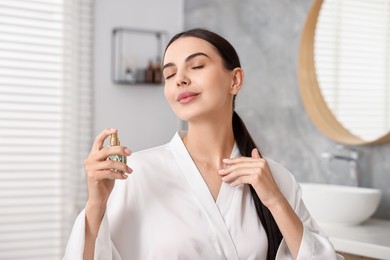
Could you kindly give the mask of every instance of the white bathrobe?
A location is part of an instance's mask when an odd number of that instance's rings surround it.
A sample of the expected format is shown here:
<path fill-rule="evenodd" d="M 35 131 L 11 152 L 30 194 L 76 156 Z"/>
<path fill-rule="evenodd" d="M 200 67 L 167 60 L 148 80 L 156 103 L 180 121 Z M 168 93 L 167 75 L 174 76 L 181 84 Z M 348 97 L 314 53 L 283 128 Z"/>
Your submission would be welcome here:
<path fill-rule="evenodd" d="M 134 171 L 126 180 L 117 180 L 108 202 L 107 210 L 102 221 L 95 247 L 95 259 L 104 260 L 172 260 L 187 259 L 220 260 L 224 259 L 235 260 L 259 260 L 266 259 L 268 240 L 257 214 L 248 185 L 233 187 L 226 183 L 222 183 L 221 189 L 215 202 L 207 186 L 185 147 L 178 132 L 168 144 L 132 154 L 128 159 L 128 164 Z M 289 172 L 274 161 L 267 159 L 268 164 L 279 187 L 304 224 L 304 231 L 298 258 L 303 260 L 314 259 L 343 259 L 335 254 L 333 246 L 309 214 L 302 201 L 300 187 Z M 64 256 L 65 260 L 82 260 L 85 232 L 85 214 L 83 210 L 76 220 Z M 277 259 L 293 259 L 283 239 L 278 251 Z M 231 157 L 241 156 L 238 149 L 235 145 Z"/>

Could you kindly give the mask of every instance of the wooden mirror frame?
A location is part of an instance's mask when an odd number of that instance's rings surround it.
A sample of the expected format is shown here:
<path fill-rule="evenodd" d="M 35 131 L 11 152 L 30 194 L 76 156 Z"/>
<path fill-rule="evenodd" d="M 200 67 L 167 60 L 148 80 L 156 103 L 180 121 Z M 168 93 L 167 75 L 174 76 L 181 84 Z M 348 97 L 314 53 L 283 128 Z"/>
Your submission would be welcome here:
<path fill-rule="evenodd" d="M 318 82 L 315 68 L 314 55 L 314 39 L 317 22 L 323 0 L 314 0 L 306 20 L 301 38 L 299 54 L 298 69 L 298 78 L 301 97 L 306 111 L 313 122 L 317 126 L 320 131 L 331 139 L 342 144 L 351 145 L 355 145 L 378 144 L 385 143 L 390 141 L 390 132 L 374 140 L 364 140 L 353 134 L 339 122 L 330 110 L 323 97 Z"/>

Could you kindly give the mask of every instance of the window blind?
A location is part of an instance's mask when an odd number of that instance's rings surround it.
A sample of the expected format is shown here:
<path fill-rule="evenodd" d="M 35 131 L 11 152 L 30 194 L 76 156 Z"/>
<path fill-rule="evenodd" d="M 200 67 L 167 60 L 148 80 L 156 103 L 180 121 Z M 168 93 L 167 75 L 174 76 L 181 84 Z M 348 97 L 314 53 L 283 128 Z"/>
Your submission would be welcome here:
<path fill-rule="evenodd" d="M 82 162 L 87 155 L 91 145 L 92 77 L 92 44 L 93 0 L 0 0 L 0 260 L 24 259 L 37 260 L 61 259 L 73 221 L 85 202 L 85 183 Z"/>
<path fill-rule="evenodd" d="M 390 0 L 324 0 L 319 17 L 315 37 L 315 64 L 321 90 L 330 109 L 344 126 L 356 135 L 369 140 L 375 139 L 389 131 L 390 127 L 390 13 Z"/>

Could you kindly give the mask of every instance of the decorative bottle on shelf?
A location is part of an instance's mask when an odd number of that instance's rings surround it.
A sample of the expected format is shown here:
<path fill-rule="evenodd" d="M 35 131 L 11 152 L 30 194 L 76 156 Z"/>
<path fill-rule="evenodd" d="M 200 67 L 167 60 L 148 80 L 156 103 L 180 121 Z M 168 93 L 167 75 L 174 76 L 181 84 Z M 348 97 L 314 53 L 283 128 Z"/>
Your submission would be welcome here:
<path fill-rule="evenodd" d="M 111 160 L 120 162 L 127 163 L 127 157 L 122 155 L 110 155 L 107 159 L 107 160 Z M 111 134 L 110 142 L 110 146 L 118 146 L 120 145 L 120 141 L 117 133 L 112 133 L 114 134 Z M 119 170 L 114 170 L 112 171 L 119 172 L 123 172 Z"/>
<path fill-rule="evenodd" d="M 157 84 L 158 84 L 162 82 L 162 73 L 161 64 L 161 60 L 158 56 L 155 62 L 154 69 L 153 77 L 154 75 L 153 82 Z"/>
<path fill-rule="evenodd" d="M 154 71 L 153 64 L 152 60 L 149 60 L 147 67 L 145 71 L 145 82 L 148 83 L 153 83 L 154 79 Z"/>
<path fill-rule="evenodd" d="M 133 70 L 131 68 L 127 68 L 125 72 L 125 81 L 128 83 L 134 84 L 136 80 L 135 81 L 135 76 Z"/>

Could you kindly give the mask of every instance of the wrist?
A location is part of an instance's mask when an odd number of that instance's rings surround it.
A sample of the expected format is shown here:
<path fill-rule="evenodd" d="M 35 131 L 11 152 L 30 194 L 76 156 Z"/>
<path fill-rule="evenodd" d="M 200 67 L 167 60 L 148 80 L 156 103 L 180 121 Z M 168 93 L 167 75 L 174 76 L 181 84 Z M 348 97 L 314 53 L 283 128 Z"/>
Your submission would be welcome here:
<path fill-rule="evenodd" d="M 92 215 L 96 216 L 97 215 L 102 216 L 104 213 L 106 209 L 106 201 L 94 201 L 88 200 L 86 204 L 85 210 L 85 214 L 88 215 Z"/>
<path fill-rule="evenodd" d="M 276 212 L 285 210 L 286 207 L 289 207 L 289 204 L 287 200 L 282 194 L 279 194 L 274 196 L 265 203 L 263 204 L 272 212 Z"/>

